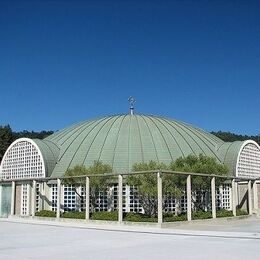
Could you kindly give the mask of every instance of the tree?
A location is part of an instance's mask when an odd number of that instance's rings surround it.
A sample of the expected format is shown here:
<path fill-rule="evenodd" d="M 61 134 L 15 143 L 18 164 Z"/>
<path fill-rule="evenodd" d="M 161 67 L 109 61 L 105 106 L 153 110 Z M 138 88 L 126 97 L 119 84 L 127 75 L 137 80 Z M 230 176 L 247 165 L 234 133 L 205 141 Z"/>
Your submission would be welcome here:
<path fill-rule="evenodd" d="M 146 214 L 150 216 L 155 216 L 157 213 L 157 175 L 154 173 L 146 173 L 142 174 L 133 174 L 128 176 L 127 179 L 127 184 L 138 188 L 138 196 L 141 204 Z M 150 163 L 137 163 L 133 165 L 132 170 L 133 171 L 149 171 L 154 170 L 167 169 L 167 165 L 163 164 L 164 163 L 159 163 L 152 161 L 148 162 Z"/>
<path fill-rule="evenodd" d="M 82 201 L 83 199 L 82 195 L 78 194 L 76 188 L 76 187 L 85 185 L 86 183 L 86 179 L 85 177 L 81 178 L 75 178 L 75 176 L 88 175 L 92 175 L 110 173 L 112 172 L 112 168 L 109 164 L 104 164 L 100 161 L 94 161 L 93 165 L 86 167 L 82 165 L 78 165 L 74 167 L 67 170 L 64 176 L 67 177 L 72 177 L 63 179 L 63 184 L 68 185 L 72 185 L 75 191 Z M 99 192 L 106 192 L 107 188 L 109 185 L 109 181 L 108 177 L 104 176 L 92 176 L 94 177 L 90 177 L 90 190 L 91 204 L 91 208 L 92 212 L 94 212 L 96 205 L 96 201 L 99 195 Z"/>
<path fill-rule="evenodd" d="M 226 142 L 242 141 L 250 139 L 256 141 L 260 146 L 260 135 L 246 135 L 237 134 L 229 132 L 217 131 L 219 132 L 212 132 L 210 133 L 216 136 Z"/>
<path fill-rule="evenodd" d="M 46 131 L 44 130 L 39 132 L 23 130 L 24 131 L 17 132 L 13 132 L 13 140 L 17 140 L 16 139 L 24 137 L 34 139 L 43 139 L 47 137 L 52 134 L 53 134 L 53 131 Z"/>
<path fill-rule="evenodd" d="M 148 163 L 140 163 L 134 164 L 132 170 L 135 171 L 166 170 L 168 169 L 173 171 L 188 172 L 222 175 L 228 174 L 228 168 L 224 165 L 217 162 L 215 158 L 210 157 L 203 155 L 195 156 L 197 155 L 190 155 L 184 158 L 179 158 L 172 162 L 168 165 L 151 161 Z M 145 174 L 129 175 L 127 178 L 127 184 L 137 187 L 140 202 L 146 214 L 150 216 L 156 216 L 157 212 L 157 175 L 154 173 L 143 173 Z M 186 176 L 179 174 L 163 173 L 162 176 L 164 200 L 170 195 L 178 199 L 185 194 L 186 186 Z M 204 209 L 205 202 L 210 182 L 210 178 L 197 176 L 192 176 L 192 189 L 196 194 L 197 200 L 194 200 L 195 207 L 198 209 Z"/>
<path fill-rule="evenodd" d="M 12 142 L 13 141 L 12 130 L 10 126 L 8 125 L 4 126 L 0 126 L 0 162 L 2 161 L 4 154 L 7 149 Z"/>
<path fill-rule="evenodd" d="M 197 173 L 203 173 L 211 175 L 211 174 L 220 175 L 228 175 L 228 168 L 227 166 L 217 162 L 215 158 L 209 157 L 201 154 L 198 156 L 190 155 L 185 158 L 179 158 L 175 161 L 170 164 L 169 168 L 174 171 L 190 172 Z M 205 208 L 206 196 L 208 192 L 210 185 L 210 178 L 208 177 L 196 176 L 192 176 L 192 189 L 195 194 L 197 199 L 194 199 L 193 201 L 196 209 L 204 210 Z M 216 185 L 219 186 L 222 180 L 217 179 Z M 184 185 L 184 180 L 178 182 Z M 177 176 L 177 179 L 181 178 Z"/>

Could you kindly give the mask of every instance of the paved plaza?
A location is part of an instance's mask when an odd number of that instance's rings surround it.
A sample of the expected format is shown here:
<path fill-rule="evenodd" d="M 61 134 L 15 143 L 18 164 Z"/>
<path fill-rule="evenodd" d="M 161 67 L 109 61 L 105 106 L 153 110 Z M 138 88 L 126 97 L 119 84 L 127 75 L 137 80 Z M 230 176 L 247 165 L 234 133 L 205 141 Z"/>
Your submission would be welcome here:
<path fill-rule="evenodd" d="M 92 259 L 192 259 L 260 259 L 260 220 L 254 219 L 221 224 L 207 225 L 192 225 L 180 226 L 171 230 L 166 229 L 143 227 L 134 228 L 106 227 L 100 229 L 96 226 L 86 225 L 74 225 L 59 223 L 42 222 L 23 220 L 0 220 L 0 259 Z M 222 231 L 216 231 L 218 228 Z"/>

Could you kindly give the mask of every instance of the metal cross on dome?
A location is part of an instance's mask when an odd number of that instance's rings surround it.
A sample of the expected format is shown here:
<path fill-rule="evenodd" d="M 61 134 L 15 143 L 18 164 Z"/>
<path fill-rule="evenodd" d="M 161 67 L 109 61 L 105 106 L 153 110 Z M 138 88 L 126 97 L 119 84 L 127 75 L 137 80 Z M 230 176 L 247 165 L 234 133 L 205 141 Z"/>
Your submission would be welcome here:
<path fill-rule="evenodd" d="M 133 115 L 134 113 L 134 103 L 137 101 L 133 98 L 135 97 L 130 96 L 128 99 L 130 106 L 130 114 Z"/>

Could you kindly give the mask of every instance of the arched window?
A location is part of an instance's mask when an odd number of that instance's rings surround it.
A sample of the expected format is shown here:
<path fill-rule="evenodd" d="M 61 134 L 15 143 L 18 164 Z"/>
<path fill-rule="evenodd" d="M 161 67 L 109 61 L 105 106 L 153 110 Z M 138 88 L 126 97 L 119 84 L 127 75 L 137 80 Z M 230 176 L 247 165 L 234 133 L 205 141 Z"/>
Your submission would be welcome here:
<path fill-rule="evenodd" d="M 237 171 L 237 177 L 252 178 L 260 178 L 260 148 L 258 144 L 256 142 L 252 141 L 247 141 L 241 148 L 238 156 L 236 173 Z"/>
<path fill-rule="evenodd" d="M 13 179 L 34 178 L 40 178 L 45 177 L 45 167 L 43 157 L 41 152 L 36 143 L 32 140 L 28 138 L 20 138 L 15 141 L 10 145 L 5 154 L 2 161 L 1 178 L 4 179 Z"/>

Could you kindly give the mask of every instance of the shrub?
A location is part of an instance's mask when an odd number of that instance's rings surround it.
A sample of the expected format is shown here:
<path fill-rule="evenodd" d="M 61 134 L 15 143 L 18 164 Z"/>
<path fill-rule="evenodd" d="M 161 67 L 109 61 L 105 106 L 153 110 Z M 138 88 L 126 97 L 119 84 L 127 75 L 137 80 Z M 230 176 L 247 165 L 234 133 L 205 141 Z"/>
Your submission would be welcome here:
<path fill-rule="evenodd" d="M 186 221 L 187 219 L 187 215 L 185 213 L 177 215 L 173 214 L 170 214 L 168 213 L 164 215 L 163 221 L 166 222 L 171 222 L 182 221 Z"/>
<path fill-rule="evenodd" d="M 248 215 L 247 211 L 246 211 L 242 209 L 237 209 L 237 213 L 236 211 L 237 216 Z"/>
<path fill-rule="evenodd" d="M 41 211 L 35 212 L 35 216 L 44 217 L 56 217 L 56 213 L 55 211 L 43 210 Z"/>
<path fill-rule="evenodd" d="M 93 220 L 106 220 L 117 221 L 118 219 L 118 212 L 116 211 L 106 212 L 108 211 L 99 211 L 101 212 L 96 212 L 92 213 L 90 218 Z"/>
<path fill-rule="evenodd" d="M 63 218 L 68 218 L 81 219 L 85 219 L 85 212 L 74 212 L 76 211 L 72 212 L 72 211 L 70 212 L 65 212 L 60 216 Z"/>
<path fill-rule="evenodd" d="M 197 212 L 193 212 L 192 215 L 192 219 L 207 219 L 212 218 L 212 212 L 210 211 L 195 211 Z"/>
<path fill-rule="evenodd" d="M 218 210 L 216 213 L 216 216 L 219 217 L 232 217 L 233 216 L 233 212 L 231 211 L 226 210 L 224 209 L 220 209 L 222 210 Z"/>
<path fill-rule="evenodd" d="M 138 213 L 135 213 L 131 212 L 129 213 L 124 213 L 124 221 L 137 222 L 157 222 L 157 218 L 155 217 L 150 217 L 150 216 Z"/>

